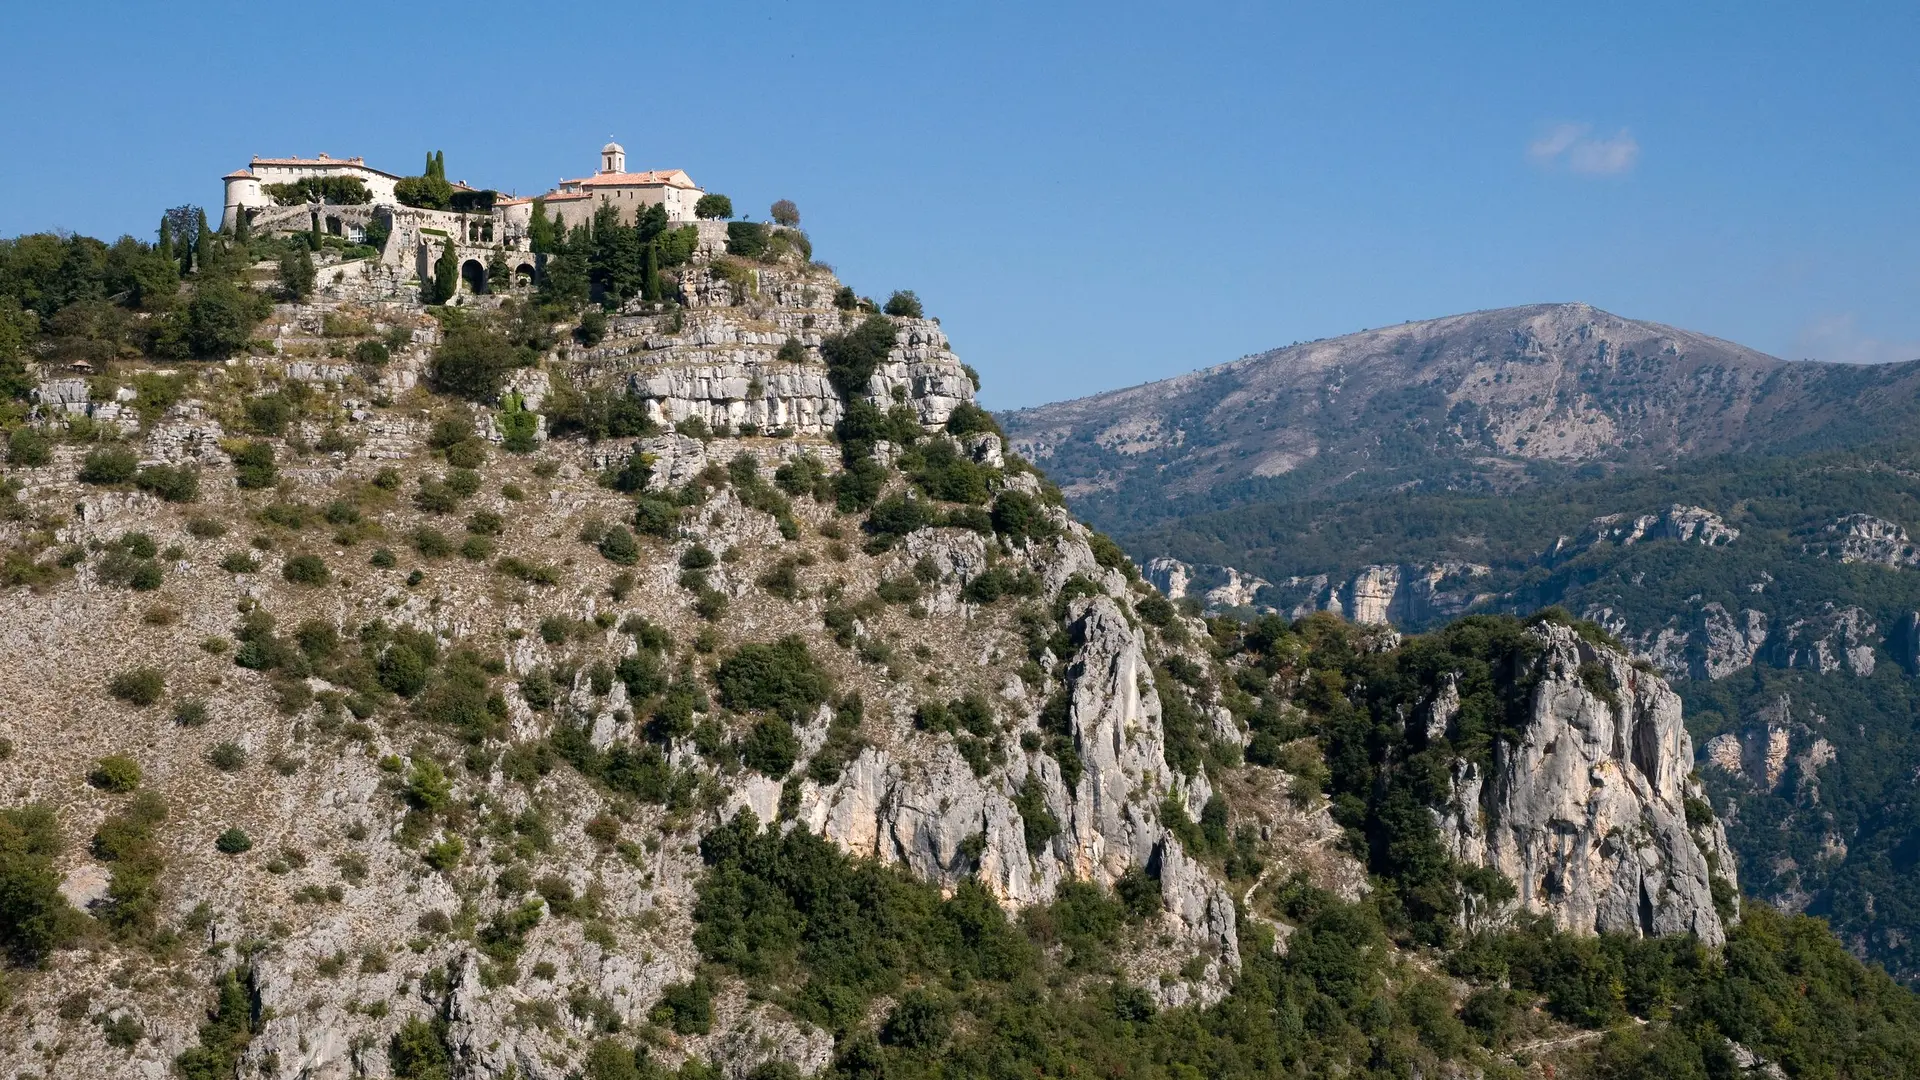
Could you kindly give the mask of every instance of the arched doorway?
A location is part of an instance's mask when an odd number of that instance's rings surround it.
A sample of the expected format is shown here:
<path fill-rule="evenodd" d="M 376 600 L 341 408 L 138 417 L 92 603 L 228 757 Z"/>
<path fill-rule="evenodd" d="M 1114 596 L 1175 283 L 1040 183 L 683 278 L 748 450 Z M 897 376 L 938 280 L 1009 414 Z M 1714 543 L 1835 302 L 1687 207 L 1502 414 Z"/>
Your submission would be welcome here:
<path fill-rule="evenodd" d="M 487 275 L 484 266 L 476 260 L 468 260 L 461 266 L 461 276 L 470 291 L 476 295 L 483 295 L 487 293 Z"/>
<path fill-rule="evenodd" d="M 516 283 L 524 287 L 532 285 L 534 280 L 534 267 L 530 264 L 524 263 L 515 268 Z"/>

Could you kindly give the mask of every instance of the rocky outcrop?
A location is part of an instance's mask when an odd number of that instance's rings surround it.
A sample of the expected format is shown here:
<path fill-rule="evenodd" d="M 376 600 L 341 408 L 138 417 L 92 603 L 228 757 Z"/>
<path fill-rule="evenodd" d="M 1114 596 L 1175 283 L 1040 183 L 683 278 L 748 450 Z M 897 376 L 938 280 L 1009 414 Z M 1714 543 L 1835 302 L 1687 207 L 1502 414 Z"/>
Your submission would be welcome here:
<path fill-rule="evenodd" d="M 1201 597 L 1205 611 L 1212 613 L 1238 608 L 1272 609 L 1266 604 L 1269 582 L 1229 566 L 1192 565 L 1164 556 L 1149 560 L 1145 568 L 1145 578 L 1170 599 L 1180 599 L 1191 595 Z"/>
<path fill-rule="evenodd" d="M 1609 607 L 1588 608 L 1581 616 L 1595 622 L 1626 642 L 1635 656 L 1649 662 L 1669 676 L 1704 681 L 1719 679 L 1750 667 L 1762 653 L 1769 639 L 1769 619 L 1763 612 L 1745 608 L 1736 615 L 1719 602 L 1710 602 L 1687 614 L 1670 618 L 1666 626 L 1633 634 L 1625 618 Z"/>
<path fill-rule="evenodd" d="M 1269 590 L 1269 602 L 1294 619 L 1316 611 L 1327 611 L 1367 625 L 1423 625 L 1464 613 L 1476 605 L 1495 599 L 1493 594 L 1479 588 L 1477 582 L 1491 572 L 1487 566 L 1455 560 L 1446 560 L 1434 563 L 1366 566 L 1342 584 L 1325 575 L 1290 578 Z"/>
<path fill-rule="evenodd" d="M 1607 515 L 1593 519 L 1579 537 L 1561 537 L 1546 554 L 1545 561 L 1551 564 L 1558 563 L 1600 545 L 1632 546 L 1636 543 L 1659 540 L 1672 540 L 1682 543 L 1695 543 L 1705 547 L 1722 547 L 1739 538 L 1740 530 L 1727 525 L 1721 516 L 1702 507 L 1674 504 L 1657 514 L 1629 515 L 1624 513 Z"/>
<path fill-rule="evenodd" d="M 1755 789 L 1771 792 L 1780 791 L 1790 775 L 1802 795 L 1817 795 L 1820 770 L 1838 759 L 1834 746 L 1810 726 L 1795 719 L 1792 700 L 1783 695 L 1755 713 L 1752 722 L 1736 731 L 1722 732 L 1708 742 L 1703 755 L 1707 764 Z M 1817 727 L 1825 718 L 1811 713 L 1810 722 Z"/>
<path fill-rule="evenodd" d="M 1861 563 L 1899 569 L 1920 566 L 1920 550 L 1911 541 L 1905 528 L 1897 523 L 1862 513 L 1842 517 L 1824 527 L 1821 539 L 1805 546 L 1807 551 L 1845 563 Z"/>
<path fill-rule="evenodd" d="M 1733 877 L 1733 863 L 1719 824 L 1689 828 L 1684 802 L 1701 794 L 1691 774 L 1694 748 L 1682 722 L 1680 699 L 1663 680 L 1633 667 L 1624 654 L 1583 641 L 1571 628 L 1547 624 L 1533 630 L 1543 650 L 1523 678 L 1534 678 L 1529 723 L 1516 741 L 1497 741 L 1490 763 L 1461 760 L 1454 767 L 1452 804 L 1438 812 L 1443 834 L 1457 859 L 1497 869 L 1517 887 L 1520 907 L 1549 914 L 1566 929 L 1651 935 L 1692 932 L 1711 944 L 1725 940 L 1725 927 L 1713 903 L 1711 877 Z"/>
<path fill-rule="evenodd" d="M 1839 607 L 1828 601 L 1813 615 L 1795 619 L 1784 627 L 1774 647 L 1775 661 L 1781 667 L 1808 669 L 1822 674 L 1843 670 L 1859 676 L 1871 675 L 1875 667 L 1874 643 L 1877 627 L 1865 610 L 1855 606 Z"/>
<path fill-rule="evenodd" d="M 1175 776 L 1165 762 L 1160 710 L 1143 639 L 1112 599 L 1103 596 L 1074 600 L 1068 615 L 1073 637 L 1081 643 L 1068 668 L 1072 739 L 1084 768 L 1075 787 L 1068 788 L 1055 761 L 1041 753 L 1028 754 L 1002 777 L 978 777 L 949 743 L 911 758 L 868 748 L 835 785 L 808 786 L 801 799 L 800 821 L 853 852 L 906 866 L 918 875 L 952 886 L 975 875 L 1003 902 L 1016 907 L 1047 901 L 1063 880 L 1092 880 L 1110 886 L 1132 867 L 1144 868 L 1160 882 L 1167 930 L 1213 957 L 1213 975 L 1188 991 L 1210 1000 L 1222 992 L 1218 971 L 1238 965 L 1238 939 L 1232 898 L 1158 820 L 1158 808 L 1169 792 L 1179 793 L 1197 815 L 1204 779 Z M 1061 830 L 1037 853 L 1029 852 L 1015 796 L 1028 783 L 1036 784 Z"/>

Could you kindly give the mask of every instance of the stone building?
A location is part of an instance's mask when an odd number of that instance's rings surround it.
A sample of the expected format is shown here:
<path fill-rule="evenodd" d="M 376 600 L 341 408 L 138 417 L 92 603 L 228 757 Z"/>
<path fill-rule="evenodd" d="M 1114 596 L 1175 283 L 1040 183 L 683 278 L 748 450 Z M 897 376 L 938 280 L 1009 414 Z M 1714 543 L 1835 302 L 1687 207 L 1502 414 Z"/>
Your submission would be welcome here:
<path fill-rule="evenodd" d="M 471 209 L 435 210 L 402 205 L 395 188 L 403 177 L 367 166 L 361 157 L 338 159 L 323 153 L 315 158 L 253 158 L 247 167 L 226 175 L 222 229 L 232 230 L 243 216 L 251 229 L 271 234 L 313 231 L 357 244 L 371 237 L 385 237 L 379 256 L 358 271 L 364 276 L 384 280 L 394 289 L 427 278 L 445 243 L 451 239 L 461 266 L 462 290 L 483 292 L 487 287 L 487 268 L 496 249 L 505 254 L 517 284 L 531 284 L 540 261 L 532 251 L 529 232 L 535 202 L 545 203 L 548 215 L 572 226 L 585 225 L 602 205 L 616 208 L 623 222 L 632 222 L 638 208 L 662 204 L 672 222 L 693 222 L 698 199 L 704 194 L 682 169 L 627 172 L 624 147 L 611 141 L 601 149 L 600 169 L 591 176 L 563 181 L 543 196 L 500 196 L 456 182 L 454 192 L 482 197 L 466 200 Z M 283 203 L 268 191 L 272 185 L 333 178 L 359 178 L 372 196 L 368 203 L 349 205 L 319 202 Z M 724 238 L 702 234 L 702 244 L 724 244 Z"/>
<path fill-rule="evenodd" d="M 683 170 L 652 170 L 641 172 L 627 172 L 625 149 L 616 142 L 609 142 L 601 149 L 601 169 L 590 177 L 562 180 L 555 189 L 540 197 L 550 215 L 563 214 L 571 224 L 579 224 L 590 218 L 602 206 L 611 206 L 619 210 L 622 222 L 631 222 L 638 208 L 664 204 L 670 221 L 687 222 L 695 220 L 695 207 L 704 193 Z"/>
<path fill-rule="evenodd" d="M 253 157 L 248 166 L 224 176 L 225 195 L 221 229 L 229 230 L 234 227 L 241 213 L 259 211 L 277 204 L 264 190 L 267 185 L 293 183 L 303 179 L 323 179 L 335 177 L 360 179 L 372 194 L 375 204 L 396 204 L 395 185 L 402 177 L 366 166 L 363 158 L 335 159 L 322 152 L 316 159 Z"/>

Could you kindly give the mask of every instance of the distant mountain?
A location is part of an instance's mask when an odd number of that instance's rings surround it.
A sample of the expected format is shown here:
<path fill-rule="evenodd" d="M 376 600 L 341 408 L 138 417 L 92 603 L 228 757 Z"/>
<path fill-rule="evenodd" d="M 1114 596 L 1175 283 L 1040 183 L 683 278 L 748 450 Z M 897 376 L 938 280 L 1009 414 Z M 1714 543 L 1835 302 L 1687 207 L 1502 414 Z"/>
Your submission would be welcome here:
<path fill-rule="evenodd" d="M 1501 490 L 1565 468 L 1659 463 L 1678 456 L 1735 451 L 1816 449 L 1898 434 L 1920 415 L 1920 362 L 1868 367 L 1787 361 L 1707 335 L 1620 317 L 1584 304 L 1544 304 L 1473 313 L 1373 330 L 1279 349 L 1167 380 L 1005 414 L 1001 420 L 1017 448 L 1041 465 L 1095 521 L 1117 532 L 1161 518 L 1273 498 L 1360 492 L 1420 483 L 1451 489 Z"/>
<path fill-rule="evenodd" d="M 1920 980 L 1920 884 L 1920 793 L 1920 501 L 1920 362 L 1868 367 L 1789 362 L 1713 338 L 1574 305 L 1544 305 L 1455 316 L 1281 349 L 1170 380 L 1003 416 L 1010 438 L 1060 484 L 1077 510 L 1122 543 L 1162 591 L 1215 610 L 1276 611 L 1297 619 L 1317 609 L 1418 633 L 1473 613 L 1525 613 L 1553 604 L 1606 627 L 1646 666 L 1675 679 L 1699 755 L 1696 763 L 1738 853 L 1741 879 L 1753 895 L 1825 917 L 1848 945 L 1908 980 Z"/>

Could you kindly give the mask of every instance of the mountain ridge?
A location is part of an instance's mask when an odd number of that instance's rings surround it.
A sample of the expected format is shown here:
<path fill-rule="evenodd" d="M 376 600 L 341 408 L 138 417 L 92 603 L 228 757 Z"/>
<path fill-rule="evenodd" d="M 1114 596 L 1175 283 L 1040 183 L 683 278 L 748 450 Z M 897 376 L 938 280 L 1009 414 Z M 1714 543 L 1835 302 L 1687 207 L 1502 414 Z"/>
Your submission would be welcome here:
<path fill-rule="evenodd" d="M 1387 327 L 1275 349 L 1165 380 L 1002 414 L 1013 446 L 1037 462 L 1100 523 L 1107 503 L 1151 516 L 1147 495 L 1249 500 L 1264 492 L 1350 490 L 1443 478 L 1451 486 L 1498 487 L 1524 481 L 1526 470 L 1590 464 L 1650 464 L 1668 456 L 1806 445 L 1890 429 L 1911 415 L 1920 362 L 1863 367 L 1785 360 L 1725 340 L 1657 323 L 1627 319 L 1580 302 L 1491 309 Z"/>

